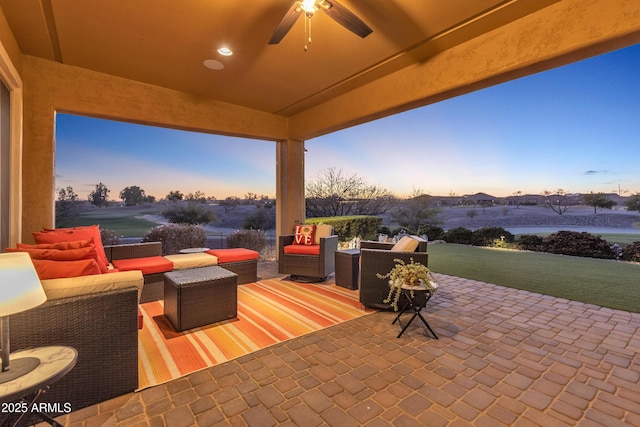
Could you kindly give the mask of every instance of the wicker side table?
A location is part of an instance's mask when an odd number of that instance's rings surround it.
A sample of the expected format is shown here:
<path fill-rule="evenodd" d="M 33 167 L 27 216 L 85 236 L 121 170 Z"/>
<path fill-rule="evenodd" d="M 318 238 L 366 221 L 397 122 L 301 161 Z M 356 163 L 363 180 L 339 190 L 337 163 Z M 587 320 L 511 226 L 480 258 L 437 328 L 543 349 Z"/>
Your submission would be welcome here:
<path fill-rule="evenodd" d="M 359 249 L 348 249 L 344 250 L 340 250 L 335 252 L 335 281 L 336 285 L 349 289 L 355 290 L 358 289 L 359 263 L 359 256 L 360 252 Z"/>
<path fill-rule="evenodd" d="M 237 275 L 220 267 L 214 266 L 168 272 L 164 274 L 164 314 L 178 332 L 183 331 L 237 317 Z"/>

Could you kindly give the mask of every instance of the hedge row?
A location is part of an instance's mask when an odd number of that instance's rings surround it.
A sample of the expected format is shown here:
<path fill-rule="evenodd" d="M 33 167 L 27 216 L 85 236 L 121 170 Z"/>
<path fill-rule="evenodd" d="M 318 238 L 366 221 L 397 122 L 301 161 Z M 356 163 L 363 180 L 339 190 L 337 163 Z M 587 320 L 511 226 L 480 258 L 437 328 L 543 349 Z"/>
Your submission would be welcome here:
<path fill-rule="evenodd" d="M 327 224 L 333 226 L 334 233 L 338 235 L 340 241 L 345 241 L 357 236 L 365 240 L 377 239 L 377 232 L 380 228 L 382 223 L 382 217 L 357 215 L 355 216 L 325 217 L 309 218 L 305 222 L 309 224 Z"/>
<path fill-rule="evenodd" d="M 608 259 L 621 259 L 627 261 L 640 262 L 640 241 L 634 242 L 624 248 L 616 244 L 611 244 L 600 237 L 586 232 L 566 231 L 559 231 L 546 237 L 528 234 L 521 235 L 519 239 L 515 241 L 513 234 L 500 227 L 486 227 L 474 231 L 461 227 L 454 228 L 446 231 L 438 227 L 431 227 L 426 232 L 430 240 L 443 240 L 449 243 L 467 244 L 478 246 L 508 247 L 525 250 L 575 256 Z"/>

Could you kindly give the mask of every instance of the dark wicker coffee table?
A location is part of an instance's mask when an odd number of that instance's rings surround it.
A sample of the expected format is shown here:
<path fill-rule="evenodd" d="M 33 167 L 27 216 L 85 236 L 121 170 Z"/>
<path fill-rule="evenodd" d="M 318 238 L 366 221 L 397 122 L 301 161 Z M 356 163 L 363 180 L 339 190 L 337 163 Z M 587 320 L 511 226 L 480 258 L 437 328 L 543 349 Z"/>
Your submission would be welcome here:
<path fill-rule="evenodd" d="M 164 274 L 164 314 L 177 331 L 183 331 L 237 317 L 237 274 L 220 267 L 208 267 L 188 269 L 169 272 Z"/>

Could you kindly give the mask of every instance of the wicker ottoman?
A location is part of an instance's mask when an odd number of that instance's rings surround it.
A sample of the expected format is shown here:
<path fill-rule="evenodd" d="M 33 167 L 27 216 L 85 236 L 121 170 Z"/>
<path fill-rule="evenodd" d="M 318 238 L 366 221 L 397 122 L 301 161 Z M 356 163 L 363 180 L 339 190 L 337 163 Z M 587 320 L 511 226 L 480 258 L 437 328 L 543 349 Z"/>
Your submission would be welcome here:
<path fill-rule="evenodd" d="M 214 266 L 169 272 L 164 274 L 164 314 L 178 332 L 237 317 L 237 275 L 220 267 Z"/>
<path fill-rule="evenodd" d="M 335 281 L 336 285 L 353 290 L 358 289 L 359 261 L 359 257 L 360 253 L 359 249 L 347 249 L 345 250 L 340 250 L 335 252 Z"/>
<path fill-rule="evenodd" d="M 225 269 L 233 272 L 238 275 L 238 285 L 257 282 L 257 265 L 259 252 L 243 248 L 229 248 L 227 249 L 214 249 L 206 251 L 206 253 L 217 257 L 219 266 Z"/>

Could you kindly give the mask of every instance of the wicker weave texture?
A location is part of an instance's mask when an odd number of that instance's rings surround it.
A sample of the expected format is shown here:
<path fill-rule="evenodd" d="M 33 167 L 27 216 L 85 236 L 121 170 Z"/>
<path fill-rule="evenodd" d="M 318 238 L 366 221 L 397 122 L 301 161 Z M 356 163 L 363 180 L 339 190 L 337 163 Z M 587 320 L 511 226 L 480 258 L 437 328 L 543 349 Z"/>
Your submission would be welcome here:
<path fill-rule="evenodd" d="M 385 275 L 394 267 L 396 263 L 395 259 L 401 259 L 409 264 L 412 258 L 415 262 L 428 265 L 427 242 L 421 239 L 418 247 L 415 252 L 402 252 L 390 251 L 393 244 L 374 242 L 361 242 L 360 259 L 360 302 L 367 306 L 378 308 L 389 308 L 382 301 L 388 296 L 389 290 L 388 279 L 381 279 L 377 277 L 378 273 Z M 382 247 L 386 249 L 376 249 Z"/>
<path fill-rule="evenodd" d="M 359 259 L 360 253 L 359 249 L 350 249 L 346 250 L 341 250 L 336 252 L 335 259 L 335 283 L 339 286 L 354 290 L 358 288 L 359 266 Z"/>
<path fill-rule="evenodd" d="M 152 274 L 144 275 L 144 283 L 140 300 L 140 303 L 144 303 L 152 301 L 160 300 L 164 298 L 164 273 L 156 273 Z"/>
<path fill-rule="evenodd" d="M 196 269 L 182 270 L 164 274 L 165 283 L 164 313 L 177 331 L 183 331 L 237 317 L 237 278 L 236 274 L 220 267 L 204 267 Z"/>
<path fill-rule="evenodd" d="M 252 260 L 248 260 L 235 262 L 221 263 L 219 266 L 238 275 L 237 283 L 238 285 L 243 284 L 257 282 L 257 258 Z"/>
<path fill-rule="evenodd" d="M 293 235 L 283 235 L 279 237 L 279 255 L 278 259 L 279 265 L 279 273 L 284 274 L 305 276 L 321 278 L 325 278 L 335 271 L 335 253 L 337 249 L 338 239 L 337 235 L 320 238 L 320 255 L 313 255 L 285 254 L 284 247 L 293 243 Z"/>
<path fill-rule="evenodd" d="M 65 377 L 53 384 L 48 392 L 43 395 L 41 401 L 53 403 L 69 402 L 74 411 L 115 397 L 135 390 L 138 386 L 138 340 L 137 317 L 137 289 L 133 287 L 124 289 L 47 301 L 42 305 L 26 312 L 10 316 L 12 351 L 28 348 L 53 345 L 63 345 L 75 348 L 78 353 L 77 364 Z"/>
<path fill-rule="evenodd" d="M 122 259 L 139 258 L 143 257 L 160 256 L 162 255 L 162 242 L 146 242 L 144 243 L 126 244 L 105 246 L 105 251 L 109 260 L 112 261 Z"/>

